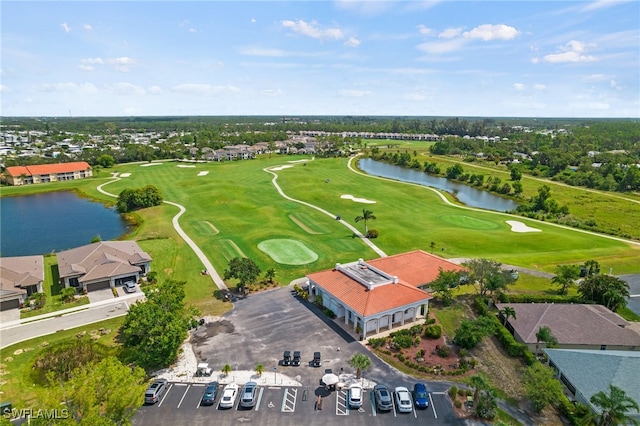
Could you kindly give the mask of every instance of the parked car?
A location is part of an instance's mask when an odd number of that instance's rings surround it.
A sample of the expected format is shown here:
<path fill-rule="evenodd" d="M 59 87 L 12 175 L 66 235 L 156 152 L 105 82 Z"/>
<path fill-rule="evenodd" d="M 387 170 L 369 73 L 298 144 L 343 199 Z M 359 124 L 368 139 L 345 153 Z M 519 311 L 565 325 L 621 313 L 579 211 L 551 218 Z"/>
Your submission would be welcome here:
<path fill-rule="evenodd" d="M 128 293 L 132 293 L 137 291 L 136 284 L 134 281 L 128 281 L 123 284 L 123 290 Z"/>
<path fill-rule="evenodd" d="M 213 405 L 217 395 L 219 384 L 218 382 L 212 382 L 207 384 L 203 395 L 201 401 L 201 405 Z"/>
<path fill-rule="evenodd" d="M 243 386 L 242 394 L 240 402 L 240 406 L 246 408 L 250 408 L 254 406 L 256 402 L 257 382 L 248 382 Z"/>
<path fill-rule="evenodd" d="M 363 394 L 363 390 L 362 386 L 358 383 L 354 383 L 349 386 L 348 391 L 348 403 L 350 407 L 355 408 L 359 408 L 362 406 Z"/>
<path fill-rule="evenodd" d="M 429 398 L 426 386 L 424 383 L 416 383 L 413 390 L 414 400 L 414 406 L 417 408 L 426 409 L 429 405 Z"/>
<path fill-rule="evenodd" d="M 237 397 L 239 386 L 235 383 L 230 383 L 224 387 L 221 399 L 220 398 L 219 408 L 232 408 L 234 405 Z"/>
<path fill-rule="evenodd" d="M 294 351 L 293 354 L 293 358 L 291 362 L 291 365 L 294 366 L 300 366 L 301 362 L 301 355 L 300 351 Z"/>
<path fill-rule="evenodd" d="M 394 397 L 395 395 L 395 401 L 398 412 L 404 413 L 408 413 L 412 412 L 413 406 L 412 407 L 411 395 L 406 387 L 399 386 L 395 388 Z"/>
<path fill-rule="evenodd" d="M 314 352 L 314 357 L 312 362 L 312 366 L 315 367 L 320 367 L 321 365 L 321 353 L 319 352 Z"/>
<path fill-rule="evenodd" d="M 378 410 L 383 411 L 389 411 L 393 409 L 393 404 L 390 391 L 386 386 L 382 385 L 376 385 L 373 390 L 374 390 L 374 397 L 376 406 Z"/>
<path fill-rule="evenodd" d="M 168 381 L 165 379 L 157 379 L 146 389 L 145 394 L 145 404 L 154 404 L 159 401 L 160 397 L 165 393 L 168 387 Z"/>

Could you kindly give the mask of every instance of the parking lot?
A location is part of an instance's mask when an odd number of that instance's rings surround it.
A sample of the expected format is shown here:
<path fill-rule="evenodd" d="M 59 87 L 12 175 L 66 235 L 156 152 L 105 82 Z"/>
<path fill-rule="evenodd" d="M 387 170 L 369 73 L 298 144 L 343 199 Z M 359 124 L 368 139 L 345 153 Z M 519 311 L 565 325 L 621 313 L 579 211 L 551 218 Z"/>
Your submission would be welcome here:
<path fill-rule="evenodd" d="M 319 398 L 317 390 L 303 387 L 259 386 L 254 407 L 250 409 L 239 407 L 239 396 L 235 402 L 233 408 L 223 409 L 218 406 L 224 385 L 220 385 L 217 397 L 213 405 L 204 407 L 200 402 L 205 388 L 204 384 L 172 383 L 158 403 L 142 407 L 134 419 L 133 424 L 153 424 L 164 425 L 172 424 L 207 425 L 213 422 L 224 424 L 249 422 L 262 425 L 305 424 L 324 424 L 336 422 L 347 422 L 351 424 L 389 424 L 414 425 L 427 423 L 432 424 L 451 424 L 460 422 L 451 417 L 451 405 L 445 393 L 430 393 L 430 407 L 424 410 L 414 410 L 410 413 L 399 413 L 395 406 L 390 412 L 381 412 L 376 409 L 372 392 L 366 391 L 362 407 L 355 409 L 349 407 L 347 403 L 347 390 L 340 390 L 326 393 L 322 387 L 323 397 Z"/>
<path fill-rule="evenodd" d="M 234 308 L 219 321 L 199 328 L 192 337 L 193 348 L 199 362 L 206 362 L 217 372 L 227 363 L 233 368 L 229 378 L 243 384 L 233 372 L 253 370 L 258 363 L 264 365 L 264 372 L 259 381 L 255 407 L 248 409 L 238 408 L 238 399 L 232 409 L 219 409 L 218 404 L 222 390 L 221 384 L 214 406 L 201 406 L 200 401 L 205 389 L 205 384 L 183 383 L 172 383 L 158 404 L 142 406 L 131 421 L 133 425 L 174 425 L 178 424 L 203 425 L 213 423 L 227 424 L 249 422 L 262 425 L 325 425 L 330 422 L 346 422 L 350 424 L 441 424 L 470 424 L 454 416 L 452 404 L 446 394 L 449 384 L 441 382 L 427 382 L 431 403 L 429 409 L 400 414 L 395 408 L 389 412 L 379 412 L 375 409 L 370 389 L 366 389 L 361 409 L 351 409 L 346 405 L 346 391 L 327 391 L 320 380 L 326 372 L 355 374 L 348 361 L 354 353 L 366 353 L 371 359 L 372 365 L 365 373 L 365 381 L 384 384 L 391 390 L 397 386 L 406 386 L 410 391 L 418 380 L 394 369 L 371 354 L 365 347 L 315 308 L 295 298 L 288 287 L 250 296 L 235 303 Z M 286 350 L 301 352 L 301 366 L 282 366 L 281 360 Z M 322 365 L 318 368 L 311 367 L 311 362 L 315 351 L 322 352 Z M 283 375 L 296 380 L 301 385 L 292 386 L 282 379 Z"/>

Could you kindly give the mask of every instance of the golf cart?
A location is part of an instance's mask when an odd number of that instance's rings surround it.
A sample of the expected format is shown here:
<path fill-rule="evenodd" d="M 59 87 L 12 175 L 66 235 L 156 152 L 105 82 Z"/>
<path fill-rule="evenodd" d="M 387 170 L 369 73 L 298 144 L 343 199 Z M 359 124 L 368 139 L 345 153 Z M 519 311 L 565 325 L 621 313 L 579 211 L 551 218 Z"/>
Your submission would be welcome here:
<path fill-rule="evenodd" d="M 291 363 L 291 352 L 287 350 L 288 351 L 284 351 L 282 363 L 283 366 L 289 366 Z"/>
<path fill-rule="evenodd" d="M 212 374 L 212 370 L 213 369 L 209 368 L 208 363 L 199 363 L 195 374 L 196 377 L 200 377 L 211 376 Z"/>
<path fill-rule="evenodd" d="M 293 354 L 293 360 L 291 361 L 291 365 L 294 366 L 300 366 L 301 360 L 301 356 L 300 351 L 294 351 Z"/>

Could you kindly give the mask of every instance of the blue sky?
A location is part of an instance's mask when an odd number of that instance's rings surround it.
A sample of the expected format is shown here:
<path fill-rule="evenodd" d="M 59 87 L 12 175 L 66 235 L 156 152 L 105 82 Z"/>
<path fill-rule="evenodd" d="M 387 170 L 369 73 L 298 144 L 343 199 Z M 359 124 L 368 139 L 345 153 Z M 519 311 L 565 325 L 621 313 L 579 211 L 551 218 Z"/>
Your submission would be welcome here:
<path fill-rule="evenodd" d="M 640 117 L 640 2 L 634 1 L 407 1 L 229 1 L 43 2 L 3 0 L 0 7 L 1 18 L 0 115 L 9 116 L 249 115 L 389 115 L 573 117 Z"/>

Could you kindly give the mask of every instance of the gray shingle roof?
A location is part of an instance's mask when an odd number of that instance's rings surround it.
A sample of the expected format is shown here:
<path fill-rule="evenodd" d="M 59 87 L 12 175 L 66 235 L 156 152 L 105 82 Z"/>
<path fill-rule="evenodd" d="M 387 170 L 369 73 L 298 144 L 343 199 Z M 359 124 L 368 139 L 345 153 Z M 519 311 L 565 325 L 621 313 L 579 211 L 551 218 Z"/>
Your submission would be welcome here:
<path fill-rule="evenodd" d="M 556 349 L 543 349 L 547 354 L 549 358 L 583 396 L 587 401 L 597 392 L 602 391 L 609 395 L 609 385 L 611 384 L 620 388 L 625 391 L 626 395 L 636 401 L 640 401 L 640 352 L 632 351 L 610 351 L 588 350 Z"/>

